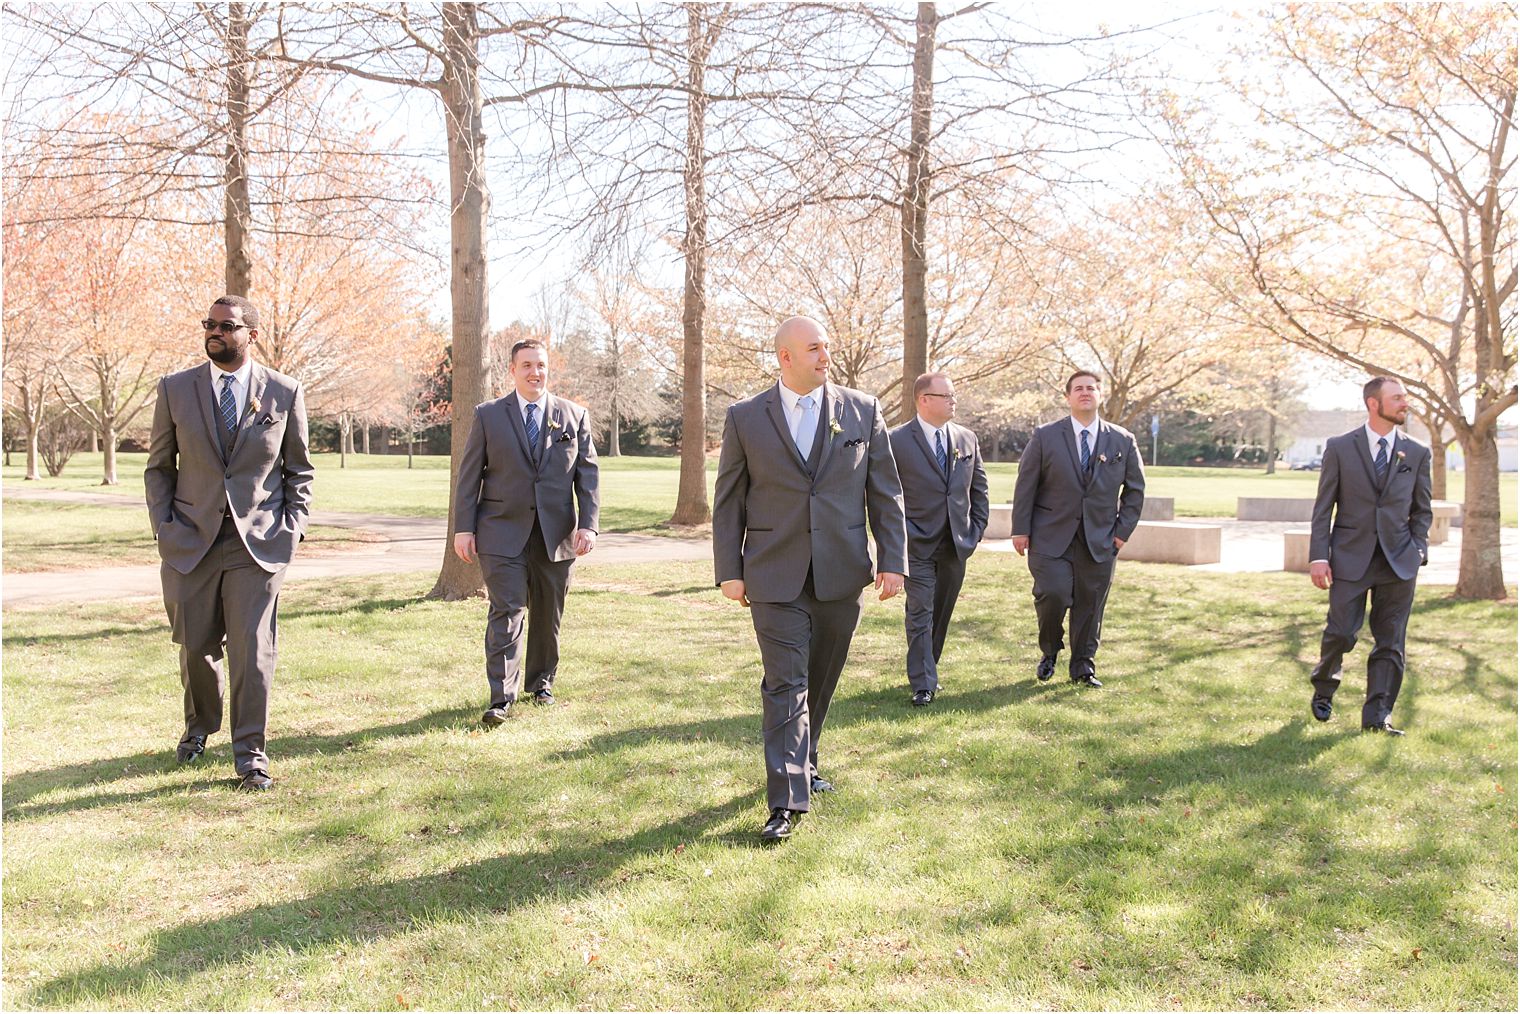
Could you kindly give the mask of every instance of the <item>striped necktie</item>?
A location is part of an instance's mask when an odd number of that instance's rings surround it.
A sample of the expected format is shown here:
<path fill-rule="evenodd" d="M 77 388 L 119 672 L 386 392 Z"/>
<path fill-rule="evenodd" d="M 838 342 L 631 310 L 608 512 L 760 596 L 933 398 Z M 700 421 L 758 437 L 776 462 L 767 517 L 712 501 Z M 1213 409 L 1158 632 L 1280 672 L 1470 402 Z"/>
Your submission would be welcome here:
<path fill-rule="evenodd" d="M 236 401 L 233 389 L 234 374 L 224 374 L 221 379 L 222 385 L 219 400 L 219 413 L 224 432 L 224 450 L 229 451 L 234 441 L 237 423 Z"/>
<path fill-rule="evenodd" d="M 1081 431 L 1080 462 L 1084 474 L 1088 472 L 1090 468 L 1090 457 L 1089 432 L 1085 429 Z"/>
<path fill-rule="evenodd" d="M 525 425 L 530 449 L 533 457 L 537 459 L 539 447 L 540 427 L 536 414 L 538 407 L 536 403 L 529 403 L 526 407 L 526 416 Z"/>
<path fill-rule="evenodd" d="M 936 429 L 935 436 L 935 454 L 938 465 L 942 473 L 948 473 L 948 460 L 942 437 L 942 431 Z"/>
<path fill-rule="evenodd" d="M 1386 438 L 1380 438 L 1378 442 L 1378 453 L 1374 463 L 1378 479 L 1381 481 L 1385 476 L 1388 465 L 1387 442 Z"/>

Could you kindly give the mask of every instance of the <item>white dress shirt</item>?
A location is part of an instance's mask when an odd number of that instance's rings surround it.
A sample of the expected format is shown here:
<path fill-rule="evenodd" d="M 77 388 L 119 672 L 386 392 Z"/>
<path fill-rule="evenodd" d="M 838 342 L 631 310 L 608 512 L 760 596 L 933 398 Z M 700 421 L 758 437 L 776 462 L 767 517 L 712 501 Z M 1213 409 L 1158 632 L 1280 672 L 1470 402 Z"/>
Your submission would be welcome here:
<path fill-rule="evenodd" d="M 936 428 L 919 414 L 916 419 L 923 432 L 932 455 L 935 448 L 935 435 L 940 433 L 948 463 L 953 457 L 954 452 L 951 444 L 950 435 L 948 431 L 948 423 L 942 427 Z"/>
<path fill-rule="evenodd" d="M 219 414 L 223 383 L 222 378 L 229 375 L 233 378 L 232 385 L 237 412 L 237 419 L 242 420 L 247 408 L 250 391 L 252 359 L 247 357 L 239 370 L 229 373 L 214 362 L 208 362 L 213 389 L 213 409 Z"/>
<path fill-rule="evenodd" d="M 541 435 L 546 424 L 546 404 L 547 394 L 545 390 L 536 401 L 525 401 L 519 393 L 520 412 L 523 418 L 525 429 L 527 422 L 527 409 L 529 405 L 537 405 L 536 415 Z"/>
<path fill-rule="evenodd" d="M 1387 435 L 1379 435 L 1371 428 L 1370 424 L 1364 424 L 1364 430 L 1368 443 L 1369 457 L 1375 464 L 1378 452 L 1378 442 L 1381 438 L 1386 441 L 1386 453 L 1390 466 L 1394 459 L 1394 452 L 1398 431 L 1396 426 Z"/>
<path fill-rule="evenodd" d="M 807 395 L 803 395 L 791 390 L 785 383 L 778 383 L 789 434 L 795 441 L 804 411 L 798 404 L 802 397 L 811 397 L 813 401 L 813 409 L 818 425 L 822 426 L 827 424 L 822 412 L 824 399 L 824 386 L 820 385 Z M 811 447 L 809 450 L 800 452 L 805 457 L 811 452 Z"/>
<path fill-rule="evenodd" d="M 1070 421 L 1072 425 L 1075 444 L 1079 456 L 1078 460 L 1080 465 L 1081 435 L 1084 430 L 1088 433 L 1088 444 L 1090 455 L 1097 455 L 1096 446 L 1100 420 L 1096 415 L 1093 422 L 1085 427 L 1072 415 Z"/>

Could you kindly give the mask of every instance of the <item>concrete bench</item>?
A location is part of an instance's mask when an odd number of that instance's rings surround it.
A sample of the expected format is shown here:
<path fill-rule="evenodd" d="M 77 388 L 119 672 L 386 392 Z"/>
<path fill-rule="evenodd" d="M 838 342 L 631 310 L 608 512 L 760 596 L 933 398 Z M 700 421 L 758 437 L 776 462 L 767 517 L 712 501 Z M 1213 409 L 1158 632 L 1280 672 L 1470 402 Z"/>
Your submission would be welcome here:
<path fill-rule="evenodd" d="M 1221 558 L 1221 526 L 1194 523 L 1141 521 L 1118 555 L 1125 560 L 1192 565 L 1218 563 Z"/>
<path fill-rule="evenodd" d="M 1243 521 L 1293 522 L 1306 522 L 1312 519 L 1314 498 L 1258 497 L 1237 497 L 1236 519 Z"/>
<path fill-rule="evenodd" d="M 1307 573 L 1310 568 L 1310 552 L 1311 532 L 1307 530 L 1291 530 L 1284 533 L 1284 545 L 1283 570 L 1287 572 Z"/>
<path fill-rule="evenodd" d="M 1010 539 L 1012 534 L 1012 504 L 993 504 L 989 508 L 989 518 L 987 526 L 982 537 L 982 541 Z"/>
<path fill-rule="evenodd" d="M 1454 526 L 1460 527 L 1461 505 L 1452 501 L 1432 500 L 1433 516 L 1429 536 L 1429 545 L 1443 544 L 1449 539 L 1450 529 Z"/>
<path fill-rule="evenodd" d="M 1174 521 L 1174 511 L 1175 497 L 1146 496 L 1143 502 L 1141 517 L 1141 521 Z"/>

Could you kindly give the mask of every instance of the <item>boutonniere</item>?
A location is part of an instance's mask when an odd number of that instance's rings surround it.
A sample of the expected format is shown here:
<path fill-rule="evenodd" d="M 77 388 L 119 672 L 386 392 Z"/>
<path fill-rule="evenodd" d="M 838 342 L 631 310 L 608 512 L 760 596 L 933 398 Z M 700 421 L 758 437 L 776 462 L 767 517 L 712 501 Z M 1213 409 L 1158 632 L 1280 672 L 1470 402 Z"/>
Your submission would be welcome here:
<path fill-rule="evenodd" d="M 952 451 L 952 460 L 957 462 L 970 456 L 960 448 L 954 448 Z"/>
<path fill-rule="evenodd" d="M 1098 459 L 1101 464 L 1106 464 L 1108 461 L 1106 454 L 1100 454 L 1098 455 Z"/>
<path fill-rule="evenodd" d="M 253 415 L 257 414 L 261 410 L 261 405 L 259 401 L 256 397 L 250 397 L 247 408 L 248 414 Z"/>
<path fill-rule="evenodd" d="M 842 432 L 842 427 L 836 418 L 831 416 L 829 423 L 829 428 L 831 435 L 836 435 L 836 436 Z"/>
<path fill-rule="evenodd" d="M 547 420 L 547 426 L 550 431 L 560 430 L 561 426 L 559 422 L 552 418 Z"/>
<path fill-rule="evenodd" d="M 1395 457 L 1401 462 L 1405 460 L 1406 455 L 1404 451 L 1400 450 L 1395 451 Z"/>

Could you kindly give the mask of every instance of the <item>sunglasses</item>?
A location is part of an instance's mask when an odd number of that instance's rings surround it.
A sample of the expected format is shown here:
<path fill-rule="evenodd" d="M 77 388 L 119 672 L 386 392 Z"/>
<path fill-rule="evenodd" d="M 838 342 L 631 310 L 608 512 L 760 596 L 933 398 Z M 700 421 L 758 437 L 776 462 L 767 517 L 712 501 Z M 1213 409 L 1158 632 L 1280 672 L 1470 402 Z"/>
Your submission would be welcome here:
<path fill-rule="evenodd" d="M 246 324 L 233 321 L 218 321 L 208 318 L 201 321 L 202 329 L 208 331 L 217 330 L 224 334 L 231 334 L 247 326 Z"/>

